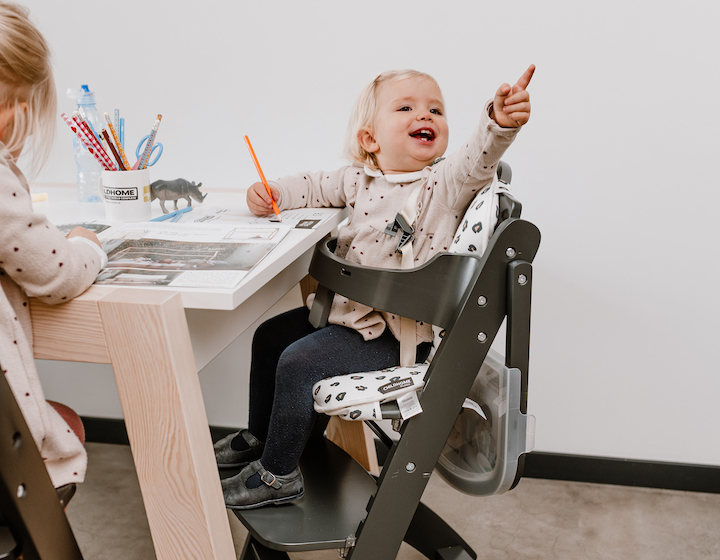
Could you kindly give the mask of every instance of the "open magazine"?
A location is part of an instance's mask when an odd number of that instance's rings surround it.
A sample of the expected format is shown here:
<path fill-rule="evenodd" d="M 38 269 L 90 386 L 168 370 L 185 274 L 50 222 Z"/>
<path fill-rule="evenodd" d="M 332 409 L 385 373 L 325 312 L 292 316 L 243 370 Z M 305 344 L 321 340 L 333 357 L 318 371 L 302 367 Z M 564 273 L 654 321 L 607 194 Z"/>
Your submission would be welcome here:
<path fill-rule="evenodd" d="M 98 276 L 95 284 L 108 284 L 146 286 L 233 288 L 293 229 L 314 229 L 335 211 L 325 208 L 305 208 L 283 212 L 283 223 L 270 218 L 247 215 L 247 211 L 210 207 L 185 212 L 179 222 L 153 221 L 124 224 L 88 222 L 59 225 L 58 229 L 66 233 L 79 224 L 97 234 L 108 257 L 108 264 Z"/>
<path fill-rule="evenodd" d="M 291 229 L 290 225 L 262 223 L 254 224 L 141 222 L 137 223 L 112 226 L 106 224 L 80 224 L 85 227 L 96 232 L 108 257 L 108 264 L 97 277 L 96 284 L 150 286 L 232 288 L 240 282 L 254 266 L 264 258 Z M 67 224 L 68 229 L 79 224 Z"/>

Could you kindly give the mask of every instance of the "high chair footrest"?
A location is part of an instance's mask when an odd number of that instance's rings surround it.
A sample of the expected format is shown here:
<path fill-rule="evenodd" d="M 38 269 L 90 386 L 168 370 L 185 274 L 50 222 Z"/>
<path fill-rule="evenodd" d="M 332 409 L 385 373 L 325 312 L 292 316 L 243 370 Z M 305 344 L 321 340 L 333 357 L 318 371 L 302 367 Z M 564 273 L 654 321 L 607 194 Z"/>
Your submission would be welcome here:
<path fill-rule="evenodd" d="M 324 439 L 320 441 L 310 440 L 300 461 L 300 468 L 304 476 L 305 490 L 303 498 L 296 502 L 276 507 L 267 507 L 250 510 L 237 510 L 233 512 L 258 542 L 269 549 L 292 552 L 325 549 L 338 549 L 344 547 L 348 536 L 354 536 L 361 521 L 365 517 L 367 502 L 377 489 L 376 480 L 353 459 L 333 443 Z"/>

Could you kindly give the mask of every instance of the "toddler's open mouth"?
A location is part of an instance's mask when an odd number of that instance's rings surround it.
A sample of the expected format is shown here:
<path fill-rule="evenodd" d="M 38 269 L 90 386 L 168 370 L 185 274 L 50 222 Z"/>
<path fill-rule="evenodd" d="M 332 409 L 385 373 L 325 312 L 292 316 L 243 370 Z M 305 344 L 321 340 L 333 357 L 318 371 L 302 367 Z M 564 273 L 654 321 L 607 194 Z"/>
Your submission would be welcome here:
<path fill-rule="evenodd" d="M 432 142 L 435 138 L 435 134 L 433 130 L 428 128 L 422 128 L 410 134 L 411 137 L 419 139 L 428 142 Z"/>

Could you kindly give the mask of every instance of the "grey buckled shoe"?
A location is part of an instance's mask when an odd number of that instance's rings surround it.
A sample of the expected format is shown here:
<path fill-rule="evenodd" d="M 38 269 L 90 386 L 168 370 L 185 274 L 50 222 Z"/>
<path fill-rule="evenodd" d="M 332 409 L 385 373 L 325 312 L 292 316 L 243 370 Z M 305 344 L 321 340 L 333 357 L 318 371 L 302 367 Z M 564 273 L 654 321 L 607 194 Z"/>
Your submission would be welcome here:
<path fill-rule="evenodd" d="M 247 428 L 226 436 L 214 444 L 215 457 L 219 468 L 240 468 L 244 467 L 261 456 L 265 444 L 261 442 L 250 433 Z M 249 444 L 250 448 L 245 450 L 239 451 L 232 448 L 231 445 L 232 440 L 239 435 Z"/>
<path fill-rule="evenodd" d="M 257 508 L 267 505 L 278 505 L 291 502 L 302 498 L 304 491 L 304 481 L 299 466 L 290 473 L 283 476 L 276 476 L 265 469 L 258 459 L 249 464 L 238 475 L 222 480 L 222 488 L 226 507 L 240 510 Z M 259 487 L 250 489 L 246 487 L 246 483 L 249 478 L 259 472 L 263 483 Z"/>

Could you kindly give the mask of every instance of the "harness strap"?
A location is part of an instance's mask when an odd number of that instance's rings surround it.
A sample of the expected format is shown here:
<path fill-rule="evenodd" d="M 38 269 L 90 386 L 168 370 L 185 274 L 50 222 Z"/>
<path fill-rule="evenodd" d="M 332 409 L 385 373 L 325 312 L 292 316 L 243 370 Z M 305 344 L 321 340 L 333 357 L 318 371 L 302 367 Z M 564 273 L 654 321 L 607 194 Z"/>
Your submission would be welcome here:
<path fill-rule="evenodd" d="M 414 264 L 414 254 L 412 241 L 414 240 L 414 229 L 413 225 L 417 217 L 418 211 L 418 200 L 422 185 L 420 185 L 411 193 L 402 209 L 397 215 L 392 228 L 396 233 L 399 229 L 401 234 L 396 251 L 401 252 L 401 269 L 411 269 Z M 417 331 L 417 324 L 415 320 L 400 316 L 400 366 L 411 366 L 416 363 Z"/>

